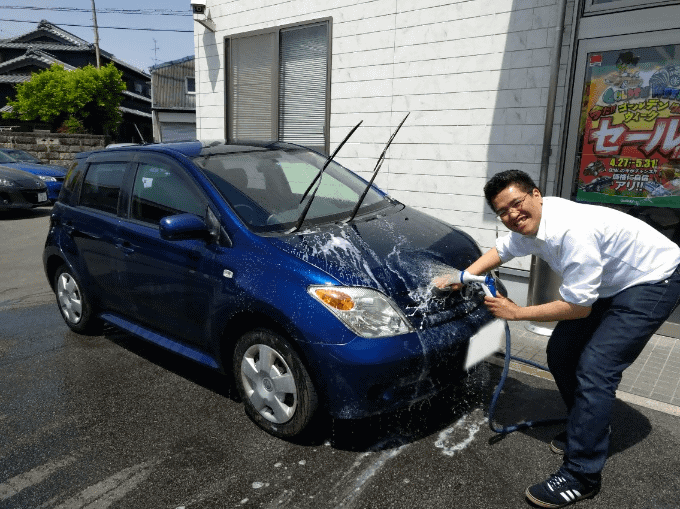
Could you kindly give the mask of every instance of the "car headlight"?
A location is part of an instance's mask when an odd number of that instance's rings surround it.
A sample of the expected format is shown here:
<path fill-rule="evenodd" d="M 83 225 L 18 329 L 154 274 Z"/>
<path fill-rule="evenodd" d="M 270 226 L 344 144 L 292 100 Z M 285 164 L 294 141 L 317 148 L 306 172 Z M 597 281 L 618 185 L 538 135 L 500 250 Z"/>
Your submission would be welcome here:
<path fill-rule="evenodd" d="M 351 330 L 358 335 L 367 338 L 375 338 L 399 335 L 415 331 L 398 307 L 385 295 L 375 290 L 361 287 L 323 286 L 310 286 L 308 290 L 311 296 L 320 302 Z"/>
<path fill-rule="evenodd" d="M 11 180 L 4 178 L 0 178 L 0 186 L 7 187 L 11 187 L 15 185 L 15 183 Z"/>
<path fill-rule="evenodd" d="M 40 179 L 46 182 L 55 182 L 58 180 L 54 177 L 50 176 L 41 176 L 43 175 L 39 176 Z"/>

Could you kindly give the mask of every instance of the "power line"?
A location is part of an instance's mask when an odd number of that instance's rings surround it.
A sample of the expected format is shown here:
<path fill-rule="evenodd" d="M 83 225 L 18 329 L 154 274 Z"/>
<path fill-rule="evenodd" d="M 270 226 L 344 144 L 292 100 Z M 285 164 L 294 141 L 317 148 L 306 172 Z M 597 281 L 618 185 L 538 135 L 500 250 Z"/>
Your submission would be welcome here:
<path fill-rule="evenodd" d="M 166 29 L 144 28 L 123 27 L 109 26 L 99 26 L 100 29 L 130 30 L 137 31 L 146 31 L 159 32 L 163 31 L 167 32 L 188 33 L 193 33 L 193 30 Z M 86 28 L 92 28 L 93 25 L 70 24 L 64 23 L 53 23 L 57 26 L 79 27 Z M 39 24 L 40 22 L 35 21 L 31 21 L 11 19 L 0 19 L 0 21 Z"/>
<path fill-rule="evenodd" d="M 97 11 L 101 13 L 137 15 L 159 15 L 192 16 L 190 11 L 166 9 L 131 9 L 109 8 L 101 8 Z M 45 7 L 23 6 L 0 6 L 0 9 L 45 11 L 68 12 L 92 12 L 87 9 L 72 7 Z"/>

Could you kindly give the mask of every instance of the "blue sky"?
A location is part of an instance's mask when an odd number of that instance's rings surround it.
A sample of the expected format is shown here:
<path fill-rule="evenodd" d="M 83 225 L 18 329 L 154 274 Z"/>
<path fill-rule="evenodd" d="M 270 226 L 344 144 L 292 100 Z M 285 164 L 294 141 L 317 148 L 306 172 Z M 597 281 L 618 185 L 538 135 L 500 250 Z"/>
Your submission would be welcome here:
<path fill-rule="evenodd" d="M 191 14 L 190 0 L 95 0 L 99 33 L 100 48 L 146 72 L 151 65 L 185 57 L 194 53 L 193 40 L 193 18 L 189 15 L 182 15 L 172 11 Z M 0 39 L 9 38 L 31 31 L 42 18 L 59 26 L 63 29 L 89 42 L 94 42 L 91 0 L 0 0 Z M 114 12 L 106 12 L 111 9 L 137 11 L 143 11 L 139 14 Z M 79 9 L 86 12 L 55 10 L 65 8 Z M 129 29 L 113 29 L 104 27 L 126 27 Z M 172 31 L 149 31 L 163 29 Z M 134 31 L 129 28 L 144 29 Z"/>

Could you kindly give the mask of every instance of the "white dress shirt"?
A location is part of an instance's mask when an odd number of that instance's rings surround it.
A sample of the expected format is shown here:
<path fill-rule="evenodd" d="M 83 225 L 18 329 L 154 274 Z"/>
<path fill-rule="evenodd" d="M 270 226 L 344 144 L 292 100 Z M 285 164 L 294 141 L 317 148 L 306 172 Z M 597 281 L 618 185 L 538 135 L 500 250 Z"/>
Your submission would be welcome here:
<path fill-rule="evenodd" d="M 502 261 L 506 262 L 515 257 L 533 254 L 543 259 L 564 280 L 559 290 L 562 297 L 566 302 L 589 307 L 599 298 L 610 297 L 629 287 L 643 283 L 658 282 L 669 277 L 680 263 L 680 249 L 678 245 L 644 222 L 627 214 L 608 207 L 583 204 L 556 197 L 544 197 L 541 218 L 536 236 L 524 236 L 515 232 L 497 239 L 496 248 Z"/>

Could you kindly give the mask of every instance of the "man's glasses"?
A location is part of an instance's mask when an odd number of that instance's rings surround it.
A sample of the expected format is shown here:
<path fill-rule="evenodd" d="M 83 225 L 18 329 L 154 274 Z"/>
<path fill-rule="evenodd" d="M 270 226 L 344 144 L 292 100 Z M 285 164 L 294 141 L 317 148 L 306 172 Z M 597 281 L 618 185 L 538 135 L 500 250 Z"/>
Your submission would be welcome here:
<path fill-rule="evenodd" d="M 517 213 L 521 209 L 522 205 L 526 198 L 530 193 L 526 193 L 523 197 L 515 200 L 506 208 L 501 209 L 496 211 L 496 216 L 502 220 L 507 218 L 512 211 L 516 211 Z"/>

